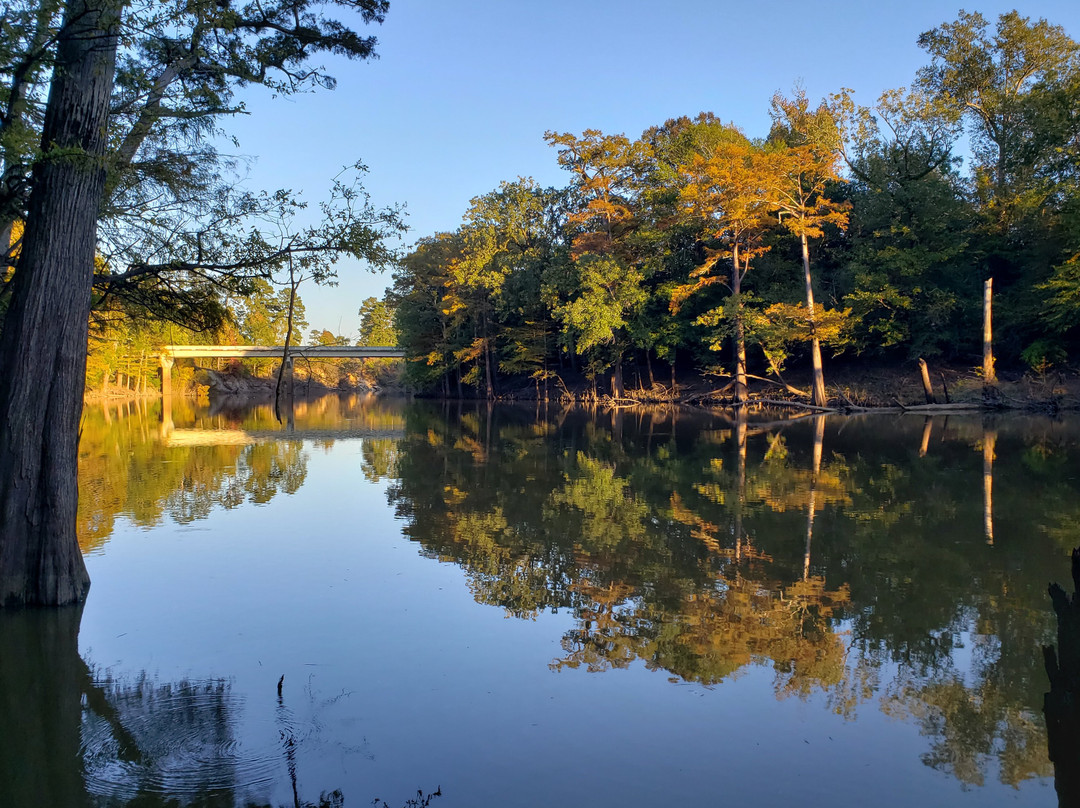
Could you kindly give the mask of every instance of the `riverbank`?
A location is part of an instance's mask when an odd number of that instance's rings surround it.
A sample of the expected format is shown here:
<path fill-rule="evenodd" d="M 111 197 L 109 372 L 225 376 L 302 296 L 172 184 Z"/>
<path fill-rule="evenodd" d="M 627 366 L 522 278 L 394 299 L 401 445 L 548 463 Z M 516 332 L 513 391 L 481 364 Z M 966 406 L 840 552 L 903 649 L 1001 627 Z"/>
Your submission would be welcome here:
<path fill-rule="evenodd" d="M 1041 374 L 1003 371 L 994 385 L 985 387 L 978 369 L 950 366 L 931 367 L 928 372 L 932 396 L 926 394 L 918 365 L 905 367 L 837 362 L 826 368 L 827 408 L 810 407 L 810 369 L 785 374 L 783 379 L 749 376 L 749 402 L 779 407 L 856 412 L 870 409 L 899 411 L 1010 410 L 1049 412 L 1080 410 L 1080 375 L 1071 369 Z M 734 378 L 723 374 L 678 373 L 674 380 L 649 382 L 642 374 L 627 374 L 623 395 L 616 397 L 598 381 L 596 385 L 580 374 L 563 374 L 549 380 L 546 388 L 528 379 L 502 380 L 496 399 L 507 401 L 531 401 L 545 398 L 605 406 L 679 405 L 712 408 L 734 405 Z"/>

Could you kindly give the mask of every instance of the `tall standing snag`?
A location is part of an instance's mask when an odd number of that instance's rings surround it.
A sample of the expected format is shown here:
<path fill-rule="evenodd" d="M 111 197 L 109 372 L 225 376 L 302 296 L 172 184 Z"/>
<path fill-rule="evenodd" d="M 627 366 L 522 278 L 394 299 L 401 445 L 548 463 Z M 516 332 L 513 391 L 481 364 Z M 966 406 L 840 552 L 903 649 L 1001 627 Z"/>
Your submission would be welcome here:
<path fill-rule="evenodd" d="M 98 217 L 106 188 L 105 139 L 116 55 L 122 0 L 69 0 L 59 36 L 42 137 L 42 155 L 35 167 L 21 257 L 0 341 L 0 486 L 0 605 L 72 603 L 84 598 L 90 584 L 75 532 L 77 499 L 77 438 L 85 379 L 86 345 Z"/>
<path fill-rule="evenodd" d="M 997 381 L 993 351 L 992 304 L 992 290 L 993 278 L 987 278 L 984 284 L 983 329 L 983 377 L 984 387 L 995 385 Z"/>

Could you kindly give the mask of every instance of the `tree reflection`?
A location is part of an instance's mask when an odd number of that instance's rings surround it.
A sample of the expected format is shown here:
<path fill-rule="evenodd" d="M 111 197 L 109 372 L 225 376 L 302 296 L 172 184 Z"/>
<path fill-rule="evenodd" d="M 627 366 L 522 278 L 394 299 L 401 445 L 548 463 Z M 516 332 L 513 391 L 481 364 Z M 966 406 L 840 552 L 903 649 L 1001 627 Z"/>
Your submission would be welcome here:
<path fill-rule="evenodd" d="M 538 423 L 526 411 L 481 408 L 449 417 L 421 406 L 411 410 L 388 494 L 409 535 L 429 556 L 462 565 L 477 601 L 531 617 L 546 609 L 567 609 L 575 616 L 552 669 L 601 671 L 639 663 L 687 681 L 714 685 L 753 665 L 773 668 L 776 697 L 821 698 L 836 713 L 853 719 L 866 703 L 914 721 L 930 741 L 924 762 L 974 786 L 991 776 L 1009 785 L 1050 773 L 1039 710 L 1042 680 L 1029 652 L 1051 632 L 1040 592 L 1067 530 L 1053 513 L 1035 512 L 1011 477 L 1030 474 L 1032 436 L 1000 427 L 988 433 L 978 421 L 899 421 L 882 431 L 880 421 L 852 419 L 840 425 L 822 416 L 790 422 L 659 413 L 624 414 L 615 419 L 582 410 L 566 410 Z M 1076 483 L 1053 471 L 1059 454 L 1080 462 L 1080 438 L 1042 435 L 1034 440 L 1052 498 L 1075 511 Z M 989 443 L 998 480 L 995 542 L 988 546 L 982 478 Z"/>
<path fill-rule="evenodd" d="M 244 444 L 168 446 L 153 427 L 160 402 L 148 406 L 119 414 L 109 405 L 85 409 L 80 442 L 80 486 L 78 533 L 84 553 L 100 548 L 112 533 L 118 516 L 124 515 L 140 526 L 154 526 L 169 518 L 181 524 L 204 518 L 216 508 L 234 508 L 245 502 L 266 503 L 279 494 L 297 492 L 306 477 L 308 459 L 301 440 L 268 441 Z M 228 419 L 250 427 L 262 423 L 257 417 L 219 414 L 212 419 L 219 428 Z M 196 421 L 194 411 L 182 409 L 173 413 L 176 422 Z"/>
<path fill-rule="evenodd" d="M 0 726 L 5 727 L 4 743 L 0 745 L 0 790 L 5 806 L 120 806 L 220 808 L 270 806 L 265 793 L 281 774 L 288 742 L 287 723 L 265 740 L 261 748 L 247 753 L 237 730 L 243 703 L 227 680 L 161 682 L 144 673 L 127 681 L 97 676 L 77 652 L 82 606 L 61 609 L 9 611 L 0 614 Z M 302 799 L 296 789 L 295 758 L 292 762 L 293 808 L 337 808 L 345 803 L 341 791 L 323 792 L 316 804 Z"/>

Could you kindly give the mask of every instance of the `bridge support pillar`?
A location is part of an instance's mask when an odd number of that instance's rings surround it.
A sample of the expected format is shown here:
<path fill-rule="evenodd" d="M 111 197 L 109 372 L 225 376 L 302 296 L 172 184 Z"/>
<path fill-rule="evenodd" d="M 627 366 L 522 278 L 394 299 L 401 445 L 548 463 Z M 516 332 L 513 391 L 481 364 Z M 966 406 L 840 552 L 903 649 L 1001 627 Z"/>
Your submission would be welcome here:
<path fill-rule="evenodd" d="M 161 377 L 161 389 L 163 398 L 171 397 L 172 390 L 171 379 L 171 371 L 175 360 L 169 354 L 160 354 L 159 361 Z"/>

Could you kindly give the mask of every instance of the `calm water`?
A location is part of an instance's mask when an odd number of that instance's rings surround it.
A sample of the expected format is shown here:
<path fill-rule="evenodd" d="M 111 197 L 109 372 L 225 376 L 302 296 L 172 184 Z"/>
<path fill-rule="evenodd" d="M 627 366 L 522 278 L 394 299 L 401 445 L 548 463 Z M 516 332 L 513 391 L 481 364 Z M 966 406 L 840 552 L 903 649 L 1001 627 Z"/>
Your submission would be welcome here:
<path fill-rule="evenodd" d="M 1046 582 L 1068 580 L 1068 551 L 1080 542 L 1080 424 L 1078 420 L 875 417 L 733 422 L 720 416 L 422 404 L 329 398 L 297 408 L 295 433 L 284 434 L 265 409 L 211 413 L 180 402 L 164 420 L 158 404 L 87 410 L 82 437 L 80 533 L 94 585 L 84 609 L 0 615 L 0 805 L 281 806 L 403 804 L 418 791 L 443 790 L 432 806 L 848 805 L 1057 805 L 1040 704 L 1047 686 L 1039 647 L 1055 638 Z"/>

